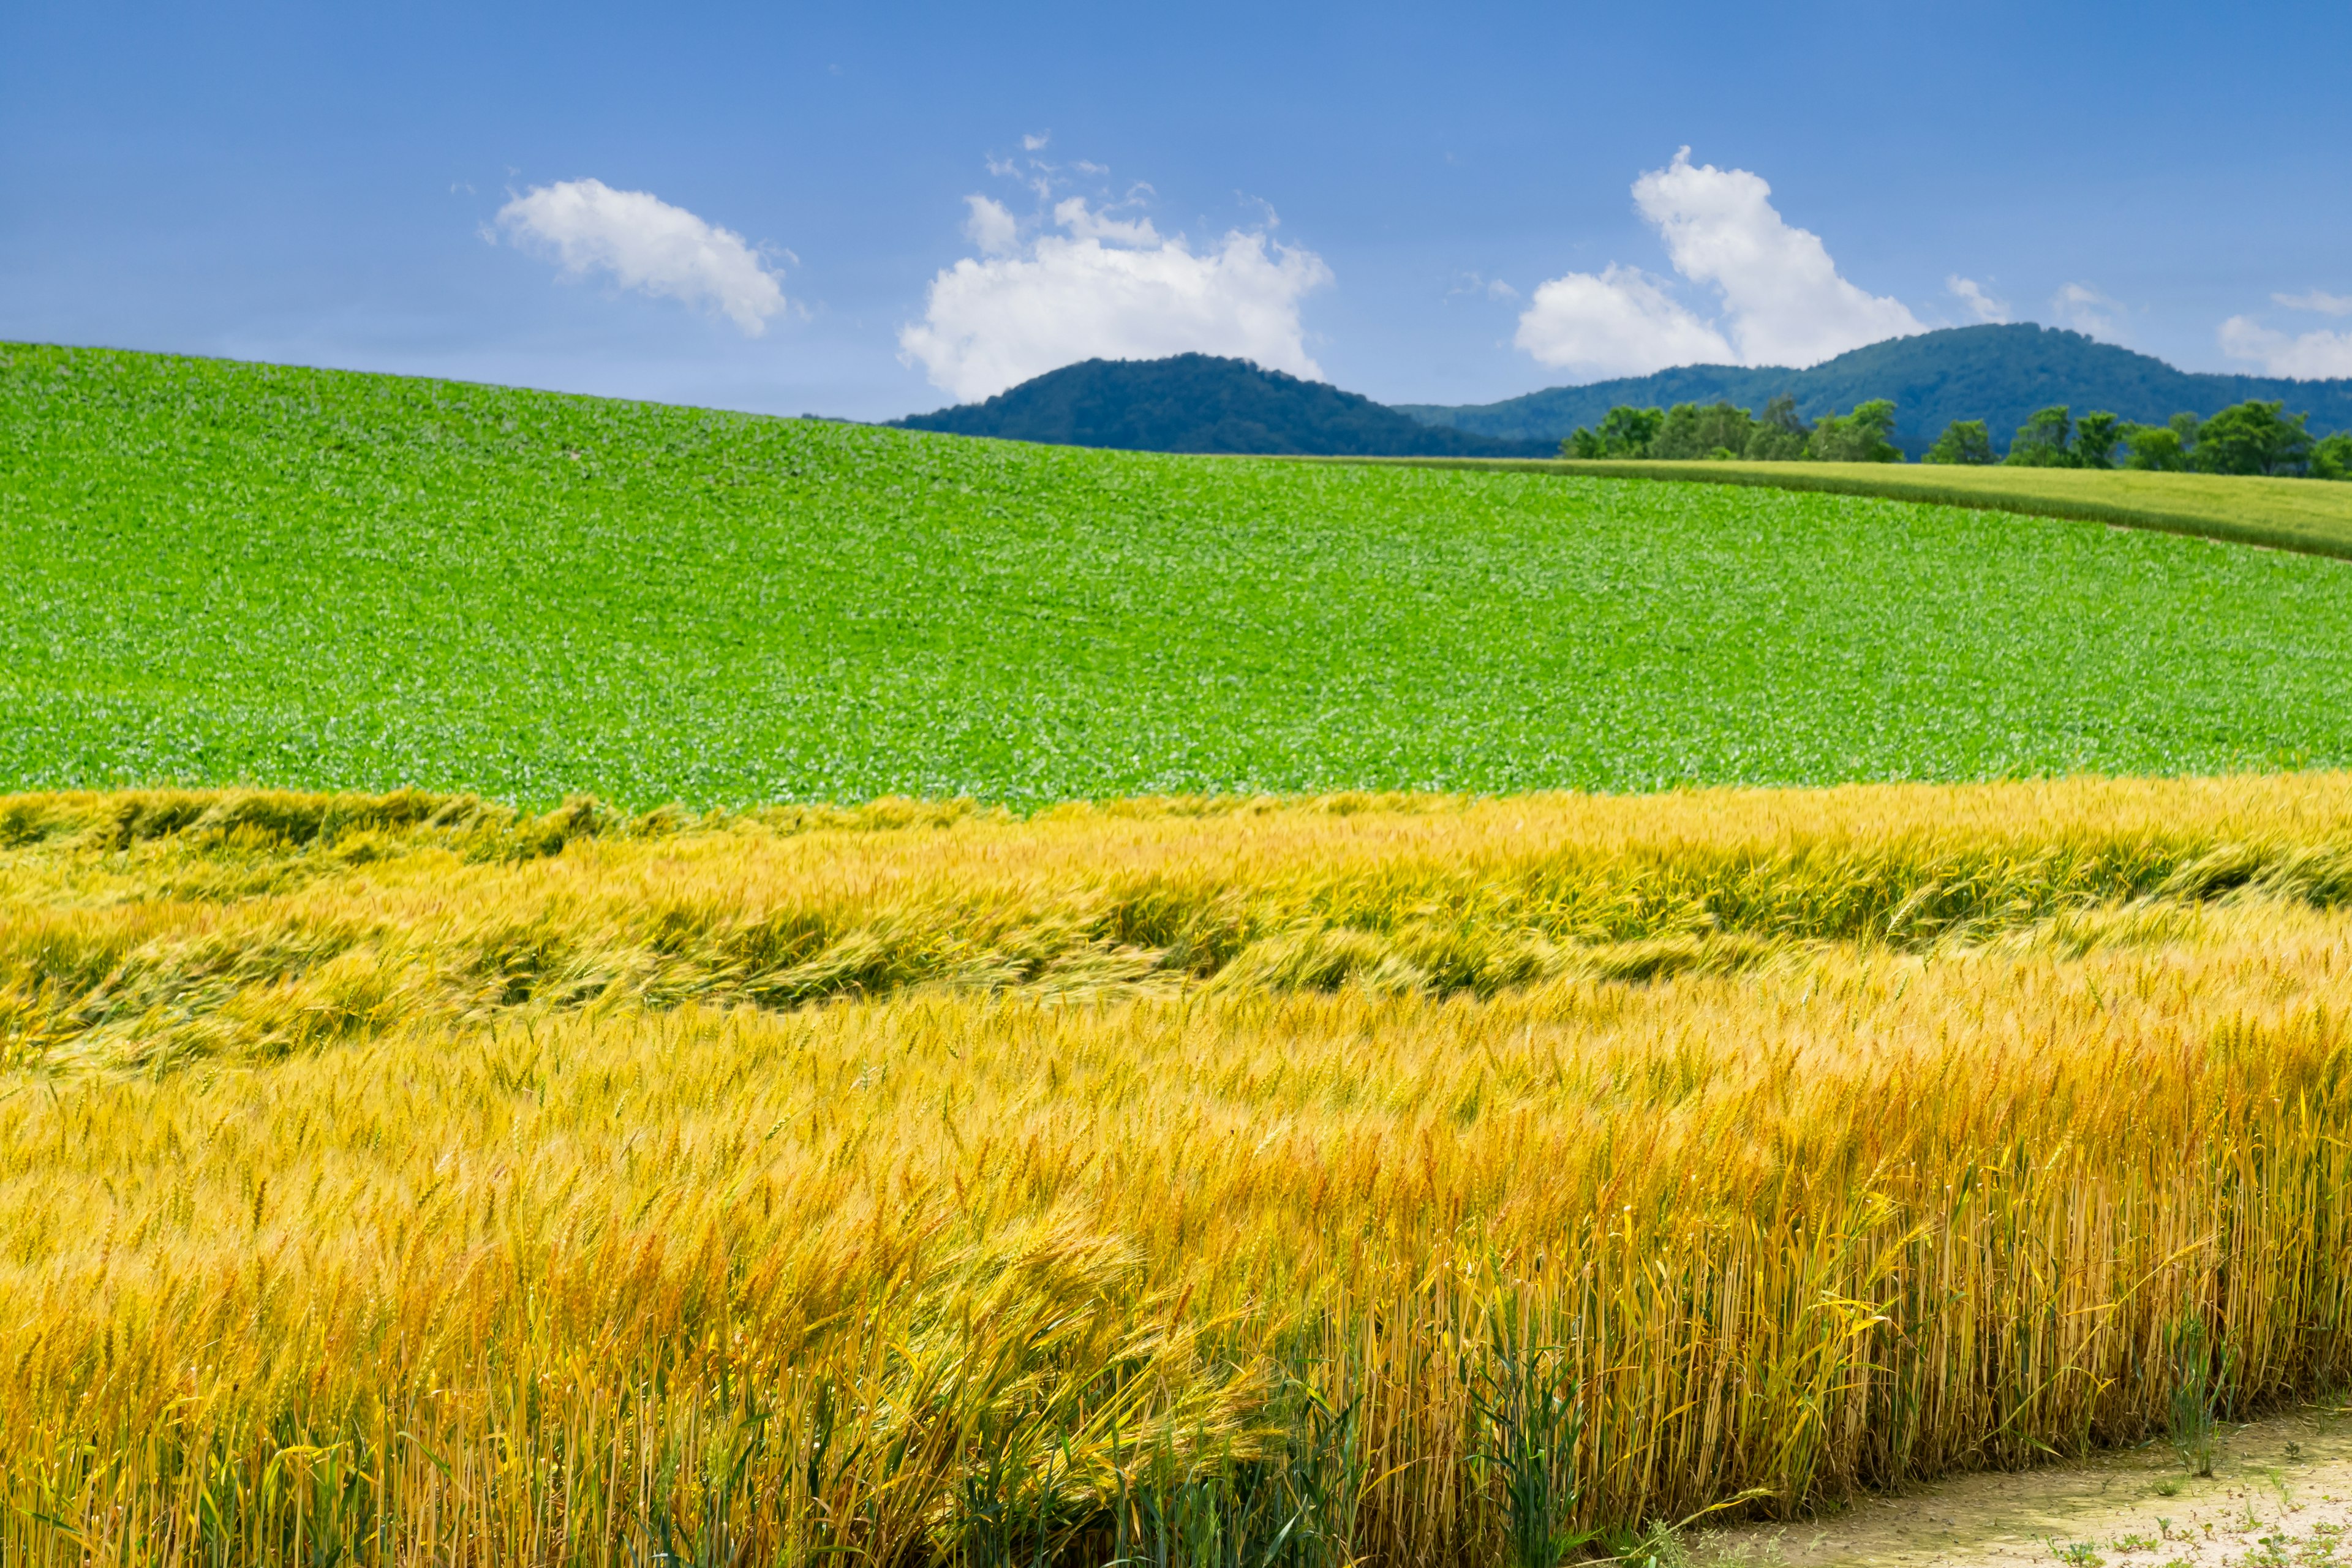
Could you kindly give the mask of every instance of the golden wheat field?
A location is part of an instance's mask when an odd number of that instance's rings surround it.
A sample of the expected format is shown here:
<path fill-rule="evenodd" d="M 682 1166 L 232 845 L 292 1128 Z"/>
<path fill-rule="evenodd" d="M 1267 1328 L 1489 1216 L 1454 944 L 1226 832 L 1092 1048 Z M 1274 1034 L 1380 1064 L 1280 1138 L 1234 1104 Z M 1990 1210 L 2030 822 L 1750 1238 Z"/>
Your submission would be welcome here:
<path fill-rule="evenodd" d="M 2352 776 L 1463 800 L 1400 796 L 1070 807 L 1023 821 L 953 805 L 621 819 L 584 804 L 535 818 L 460 799 L 149 793 L 0 799 L 0 1557 L 9 1563 L 1186 1564 L 1536 1564 L 1622 1552 L 1717 1505 L 1779 1516 L 1925 1473 L 2028 1463 L 2330 1387 L 2350 1370 Z"/>

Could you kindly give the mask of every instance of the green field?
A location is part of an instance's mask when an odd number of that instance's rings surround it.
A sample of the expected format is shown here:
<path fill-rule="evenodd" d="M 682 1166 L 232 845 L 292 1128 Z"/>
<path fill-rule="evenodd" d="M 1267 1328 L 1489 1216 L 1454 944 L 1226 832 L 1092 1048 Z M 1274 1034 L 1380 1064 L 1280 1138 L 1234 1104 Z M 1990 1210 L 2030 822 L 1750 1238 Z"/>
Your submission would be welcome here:
<path fill-rule="evenodd" d="M 1851 497 L 1575 476 L 1187 458 L 1045 447 L 386 377 L 16 344 L 0 353 L 0 790 L 175 781 L 470 790 L 530 804 L 585 791 L 630 805 L 965 794 L 1021 805 L 1080 795 L 1410 786 L 1468 791 L 2231 769 L 2352 763 L 2352 564 L 2075 522 Z"/>
<path fill-rule="evenodd" d="M 1797 462 L 1406 458 L 1394 461 L 1583 476 L 1734 485 L 1901 500 L 2116 524 L 2352 559 L 2352 484 L 2296 478 L 2252 478 L 2203 474 L 2026 468 Z"/>

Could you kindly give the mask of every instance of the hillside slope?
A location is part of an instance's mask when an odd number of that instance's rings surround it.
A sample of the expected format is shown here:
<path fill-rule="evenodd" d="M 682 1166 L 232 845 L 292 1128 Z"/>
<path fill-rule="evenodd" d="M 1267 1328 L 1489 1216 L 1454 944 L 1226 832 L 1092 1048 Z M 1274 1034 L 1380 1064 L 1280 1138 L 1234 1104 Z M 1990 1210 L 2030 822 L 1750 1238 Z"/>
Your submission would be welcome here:
<path fill-rule="evenodd" d="M 1151 361 L 1090 360 L 1047 373 L 984 401 L 895 421 L 898 427 L 1044 443 L 1150 451 L 1263 455 L 1547 456 L 1554 443 L 1518 441 L 1433 427 L 1360 395 L 1232 358 L 1189 353 Z"/>
<path fill-rule="evenodd" d="M 1755 410 L 1779 393 L 1791 393 L 1808 420 L 1874 398 L 1891 398 L 1898 408 L 1898 442 L 1915 458 L 1952 419 L 1984 419 L 2004 450 L 2011 434 L 2033 410 L 2057 403 L 2156 424 L 2182 410 L 2205 415 L 2248 398 L 2284 401 L 2289 412 L 2308 412 L 2314 433 L 2352 428 L 2352 380 L 2301 381 L 2181 372 L 2161 360 L 2064 331 L 2018 323 L 1948 329 L 1867 345 L 1806 370 L 1720 366 L 1680 366 L 1648 376 L 1554 388 L 1493 404 L 1475 405 L 1401 405 L 1400 411 L 1440 427 L 1510 439 L 1559 441 L 1579 426 L 1594 426 L 1613 405 L 1658 405 L 1723 399 Z"/>
<path fill-rule="evenodd" d="M 532 805 L 586 791 L 629 807 L 967 795 L 1028 806 L 1076 796 L 1417 788 L 1479 792 L 2000 776 L 2068 771 L 2178 773 L 2352 762 L 2352 601 L 2341 563 L 2076 523 L 1837 496 L 1559 475 L 1195 458 L 1004 443 L 400 378 L 91 351 L 0 347 L 0 790 L 165 782 L 472 791 Z"/>

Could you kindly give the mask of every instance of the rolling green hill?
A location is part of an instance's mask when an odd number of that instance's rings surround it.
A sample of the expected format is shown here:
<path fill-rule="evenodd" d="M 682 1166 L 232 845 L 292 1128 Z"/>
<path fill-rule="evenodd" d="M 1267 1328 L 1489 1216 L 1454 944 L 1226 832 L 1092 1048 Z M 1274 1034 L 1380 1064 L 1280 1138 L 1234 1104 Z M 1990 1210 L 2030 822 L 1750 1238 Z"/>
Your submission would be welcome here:
<path fill-rule="evenodd" d="M 0 789 L 169 781 L 474 790 L 529 805 L 584 790 L 630 806 L 965 794 L 1017 804 L 1150 792 L 1592 788 L 2352 764 L 2352 565 L 2146 532 L 1866 498 L 1577 476 L 1181 457 L 1024 445 L 388 377 L 83 350 L 0 346 Z"/>
<path fill-rule="evenodd" d="M 1808 421 L 1878 397 L 1898 405 L 1898 443 L 1915 458 L 1954 419 L 1984 419 L 2001 448 L 2028 414 L 2061 403 L 2079 413 L 2101 409 L 2134 420 L 2158 424 L 2181 410 L 2205 415 L 2250 398 L 2284 401 L 2289 413 L 2308 412 L 2314 434 L 2352 428 L 2352 380 L 2306 382 L 2181 372 L 2163 361 L 2068 331 L 2019 323 L 1949 329 L 1870 344 L 1804 370 L 1718 366 L 1682 366 L 1646 376 L 1549 389 L 1482 406 L 1398 405 L 1401 411 L 1435 426 L 1500 438 L 1559 442 L 1580 426 L 1592 426 L 1614 405 L 1655 406 L 1723 399 L 1755 411 L 1782 391 L 1791 393 Z"/>
<path fill-rule="evenodd" d="M 1091 360 L 1049 372 L 986 400 L 895 421 L 899 427 L 1035 442 L 1150 451 L 1275 455 L 1376 455 L 1550 456 L 1557 443 L 1517 441 L 1433 426 L 1359 395 L 1235 359 L 1190 353 L 1147 361 Z"/>

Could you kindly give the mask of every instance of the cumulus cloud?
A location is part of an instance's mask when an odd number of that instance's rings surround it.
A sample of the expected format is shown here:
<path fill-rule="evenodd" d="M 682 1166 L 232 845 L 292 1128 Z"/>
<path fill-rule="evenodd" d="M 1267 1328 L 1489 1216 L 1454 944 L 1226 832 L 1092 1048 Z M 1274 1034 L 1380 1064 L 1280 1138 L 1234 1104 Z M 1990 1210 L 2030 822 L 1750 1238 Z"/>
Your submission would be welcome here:
<path fill-rule="evenodd" d="M 567 275 L 609 274 L 620 286 L 720 312 L 750 337 L 764 332 L 767 319 L 787 307 L 779 277 L 740 236 L 644 192 L 618 191 L 591 178 L 535 187 L 508 202 L 498 215 L 498 223 L 517 246 L 553 257 Z"/>
<path fill-rule="evenodd" d="M 2303 295 L 2273 294 L 2273 302 L 2291 309 L 2335 316 L 2352 315 L 2352 296 L 2330 295 L 2315 289 Z"/>
<path fill-rule="evenodd" d="M 1674 364 L 1737 363 L 1736 353 L 1723 335 L 1666 293 L 1658 280 L 1636 269 L 1612 265 L 1600 275 L 1574 273 L 1539 284 L 1519 322 L 1514 344 L 1545 364 L 1575 367 L 1598 376 L 1642 374 Z"/>
<path fill-rule="evenodd" d="M 1247 358 L 1272 368 L 1319 379 L 1323 374 L 1306 349 L 1299 309 L 1304 295 L 1332 281 L 1328 267 L 1311 251 L 1272 243 L 1264 230 L 1234 230 L 1197 252 L 1181 235 L 1162 237 L 1147 216 L 1116 217 L 1076 196 L 1054 204 L 1049 226 L 1023 245 L 1014 215 L 988 197 L 971 196 L 966 233 L 983 252 L 940 271 L 929 287 L 924 319 L 901 328 L 902 355 L 923 365 L 930 382 L 962 402 L 982 398 L 1052 369 L 1089 358 L 1150 358 L 1192 351 Z"/>
<path fill-rule="evenodd" d="M 1665 168 L 1644 173 L 1632 186 L 1636 208 L 1658 231 L 1675 271 L 1692 282 L 1713 287 L 1720 302 L 1720 321 L 1710 322 L 1666 294 L 1662 279 L 1614 263 L 1601 274 L 1573 273 L 1538 286 L 1520 322 L 1517 343 L 1541 362 L 1599 375 L 1642 374 L 1702 357 L 1749 364 L 1809 365 L 1863 344 L 1926 330 L 1907 308 L 1893 298 L 1872 296 L 1842 277 L 1818 235 L 1790 226 L 1771 205 L 1769 184 L 1750 172 L 1691 164 L 1687 147 Z"/>
<path fill-rule="evenodd" d="M 2121 342 L 2126 335 L 2121 319 L 2127 308 L 2087 284 L 2070 282 L 2061 287 L 2051 301 L 2052 314 L 2059 325 L 2104 342 Z"/>
<path fill-rule="evenodd" d="M 1638 209 L 1659 228 L 1675 269 L 1695 281 L 1715 285 L 1722 294 L 1734 342 L 1748 363 L 1807 365 L 1869 342 L 1925 330 L 1908 310 L 1893 298 L 1871 296 L 1840 276 L 1822 240 L 1810 231 L 1788 226 L 1769 203 L 1770 185 L 1750 172 L 1692 165 L 1684 148 L 1668 169 L 1644 174 L 1633 188 Z"/>
<path fill-rule="evenodd" d="M 1955 274 L 1947 278 L 1947 290 L 1967 306 L 1980 323 L 2006 323 L 2011 320 L 2009 303 L 1993 298 L 1975 280 Z"/>
<path fill-rule="evenodd" d="M 2250 317 L 2239 314 L 2225 321 L 2218 331 L 2221 347 L 2229 357 L 2258 363 L 2268 375 L 2301 379 L 2321 379 L 2352 376 L 2352 331 L 2312 331 L 2294 337 L 2265 326 Z"/>
<path fill-rule="evenodd" d="M 965 197 L 970 212 L 964 229 L 965 236 L 986 255 L 992 257 L 1013 254 L 1018 247 L 1018 223 L 1013 213 L 1003 205 L 982 195 L 976 194 Z"/>

